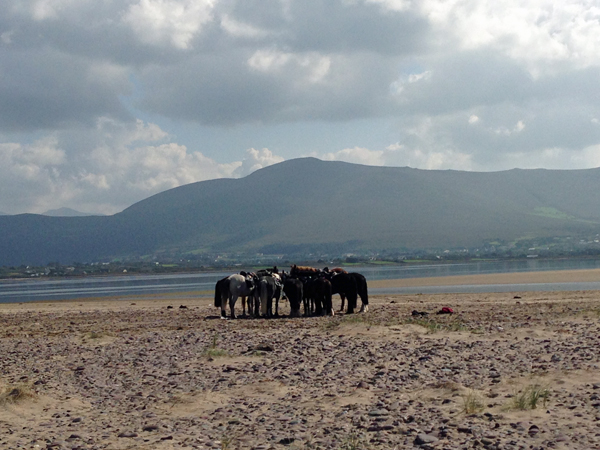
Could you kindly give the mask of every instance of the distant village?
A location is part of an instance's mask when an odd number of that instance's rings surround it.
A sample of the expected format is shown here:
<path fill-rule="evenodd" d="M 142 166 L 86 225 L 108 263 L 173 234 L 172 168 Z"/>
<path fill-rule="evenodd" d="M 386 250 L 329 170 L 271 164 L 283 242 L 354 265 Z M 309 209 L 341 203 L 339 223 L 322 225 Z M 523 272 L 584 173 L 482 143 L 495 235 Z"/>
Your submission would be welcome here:
<path fill-rule="evenodd" d="M 516 243 L 504 243 L 500 241 L 491 241 L 478 248 L 430 249 L 403 251 L 399 250 L 379 251 L 360 251 L 336 255 L 307 253 L 303 254 L 221 253 L 196 255 L 158 254 L 143 258 L 118 259 L 112 260 L 65 264 L 57 262 L 50 262 L 41 266 L 0 266 L 0 279 L 121 275 L 132 274 L 159 274 L 204 271 L 214 271 L 227 270 L 238 267 L 267 267 L 275 265 L 284 268 L 294 263 L 321 266 L 412 264 L 462 262 L 484 260 L 519 259 L 586 258 L 600 258 L 600 235 L 582 237 L 559 237 L 530 240 L 522 240 Z"/>

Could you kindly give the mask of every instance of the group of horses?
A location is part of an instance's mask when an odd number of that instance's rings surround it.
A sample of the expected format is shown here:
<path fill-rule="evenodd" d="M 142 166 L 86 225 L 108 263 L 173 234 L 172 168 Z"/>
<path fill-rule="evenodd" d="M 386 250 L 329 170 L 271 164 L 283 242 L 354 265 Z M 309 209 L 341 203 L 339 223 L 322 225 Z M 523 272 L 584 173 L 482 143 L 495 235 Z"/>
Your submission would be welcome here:
<path fill-rule="evenodd" d="M 290 306 L 290 317 L 299 317 L 301 306 L 304 306 L 304 315 L 334 315 L 332 296 L 339 293 L 342 302 L 340 311 L 344 311 L 345 302 L 347 299 L 347 313 L 352 314 L 357 306 L 358 296 L 362 303 L 360 312 L 366 312 L 368 308 L 368 292 L 366 279 L 363 275 L 355 272 L 350 273 L 340 268 L 330 269 L 319 269 L 311 267 L 292 265 L 290 272 L 280 271 L 275 267 L 254 272 L 242 272 L 228 276 L 218 281 L 215 286 L 214 307 L 221 307 L 221 318 L 227 318 L 226 306 L 229 302 L 231 319 L 235 319 L 235 305 L 239 297 L 242 301 L 242 314 L 246 316 L 246 301 L 248 309 L 248 315 L 267 318 L 279 316 L 279 300 L 283 297 L 288 299 Z M 275 304 L 275 313 L 272 312 Z"/>

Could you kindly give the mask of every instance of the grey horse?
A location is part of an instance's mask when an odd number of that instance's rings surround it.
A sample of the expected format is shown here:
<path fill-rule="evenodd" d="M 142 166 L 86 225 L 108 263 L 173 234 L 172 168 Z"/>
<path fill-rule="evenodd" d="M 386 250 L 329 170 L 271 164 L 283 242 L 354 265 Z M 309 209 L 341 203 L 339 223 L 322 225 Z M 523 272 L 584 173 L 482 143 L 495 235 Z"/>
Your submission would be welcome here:
<path fill-rule="evenodd" d="M 235 319 L 235 304 L 237 301 L 238 297 L 242 297 L 244 313 L 245 315 L 245 302 L 246 298 L 252 296 L 255 288 L 255 283 L 253 277 L 249 275 L 234 274 L 224 279 L 228 282 L 217 283 L 216 289 L 221 289 L 219 293 L 215 292 L 215 306 L 217 306 L 218 299 L 220 299 L 221 314 L 221 318 L 226 318 L 226 302 L 229 301 L 231 315 L 231 319 Z"/>

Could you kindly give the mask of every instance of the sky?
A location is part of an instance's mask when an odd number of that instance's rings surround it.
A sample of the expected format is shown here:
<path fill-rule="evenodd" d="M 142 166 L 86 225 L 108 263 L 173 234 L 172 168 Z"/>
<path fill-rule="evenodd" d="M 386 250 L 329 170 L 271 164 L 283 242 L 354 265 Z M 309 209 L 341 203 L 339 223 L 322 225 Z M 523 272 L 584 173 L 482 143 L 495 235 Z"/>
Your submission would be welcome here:
<path fill-rule="evenodd" d="M 410 167 L 431 170 L 499 171 L 515 168 L 580 169 L 600 167 L 600 0 L 557 1 L 539 0 L 371 0 L 0 0 L 0 212 L 7 214 L 34 213 L 65 207 L 86 213 L 113 214 L 155 194 L 185 184 L 222 177 L 237 178 L 274 163 L 306 156 L 378 166 Z"/>

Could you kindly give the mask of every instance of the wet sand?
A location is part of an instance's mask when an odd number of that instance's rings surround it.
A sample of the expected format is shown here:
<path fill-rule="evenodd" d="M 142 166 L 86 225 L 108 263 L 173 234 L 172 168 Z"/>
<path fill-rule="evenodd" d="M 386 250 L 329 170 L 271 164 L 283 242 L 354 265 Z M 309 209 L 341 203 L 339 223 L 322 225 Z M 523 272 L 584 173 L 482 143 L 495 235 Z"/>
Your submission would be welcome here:
<path fill-rule="evenodd" d="M 220 320 L 209 298 L 156 296 L 0 305 L 0 448 L 5 449 L 414 449 L 600 449 L 600 291 L 548 292 L 517 292 L 508 293 L 371 296 L 369 313 L 328 317 Z M 598 270 L 447 277 L 430 279 L 372 281 L 369 286 L 404 286 L 408 283 L 460 284 L 589 281 L 600 279 Z M 456 312 L 451 315 L 436 315 L 445 305 Z M 281 304 L 285 315 L 289 310 L 287 303 Z"/>

